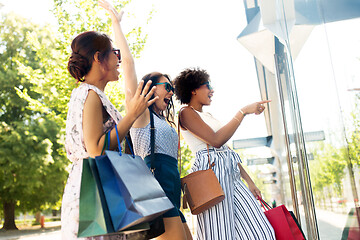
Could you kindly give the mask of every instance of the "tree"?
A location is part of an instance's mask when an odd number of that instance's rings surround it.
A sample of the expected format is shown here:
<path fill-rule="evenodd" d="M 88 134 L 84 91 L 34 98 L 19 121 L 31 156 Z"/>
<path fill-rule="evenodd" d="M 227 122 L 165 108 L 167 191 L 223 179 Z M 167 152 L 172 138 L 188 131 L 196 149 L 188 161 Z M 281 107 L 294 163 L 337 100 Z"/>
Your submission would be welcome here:
<path fill-rule="evenodd" d="M 342 196 L 342 181 L 345 175 L 345 170 L 347 162 L 348 157 L 346 148 L 340 148 L 338 149 L 329 144 L 319 143 L 314 151 L 314 160 L 310 162 L 310 172 L 314 193 L 318 196 L 319 199 L 324 197 L 324 188 L 328 187 L 334 190 L 337 196 Z M 330 196 L 330 202 L 332 197 Z"/>
<path fill-rule="evenodd" d="M 351 114 L 351 122 L 353 130 L 350 135 L 349 140 L 349 155 L 352 163 L 358 166 L 360 166 L 360 94 L 356 94 L 355 99 L 355 107 Z"/>
<path fill-rule="evenodd" d="M 72 91 L 77 85 L 75 81 L 66 70 L 67 62 L 70 55 L 69 47 L 73 38 L 78 34 L 84 31 L 93 30 L 110 33 L 110 19 L 105 17 L 105 11 L 99 11 L 96 0 L 54 0 L 54 7 L 53 12 L 58 20 L 58 28 L 54 32 L 49 26 L 41 27 L 29 23 L 25 20 L 11 16 L 5 16 L 1 22 L 0 38 L 1 42 L 0 55 L 0 83 L 2 87 L 0 91 L 0 119 L 1 123 L 0 134 L 0 185 L 0 201 L 4 204 L 5 229 L 15 229 L 14 212 L 15 207 L 22 210 L 39 210 L 49 206 L 59 205 L 67 175 L 65 169 L 69 163 L 66 157 L 64 146 L 64 133 L 68 102 Z M 147 35 L 143 33 L 141 27 L 136 26 L 127 34 L 127 38 L 131 39 L 130 46 L 134 56 L 138 57 L 145 44 Z M 124 93 L 121 81 L 108 86 L 106 90 L 110 99 L 118 109 L 123 112 Z M 129 1 L 121 1 L 116 7 L 124 7 Z"/>
<path fill-rule="evenodd" d="M 15 208 L 25 211 L 39 210 L 46 205 L 56 204 L 60 198 L 66 176 L 65 168 L 67 161 L 64 155 L 63 146 L 58 138 L 60 129 L 55 118 L 50 114 L 37 110 L 25 99 L 20 96 L 25 95 L 32 99 L 43 99 L 43 95 L 35 90 L 41 84 L 36 76 L 47 71 L 42 62 L 53 61 L 48 52 L 54 50 L 51 34 L 46 28 L 42 28 L 12 14 L 2 16 L 0 23 L 0 40 L 1 44 L 0 55 L 0 103 L 1 107 L 0 117 L 0 200 L 3 206 L 4 216 L 4 229 L 17 229 L 14 221 L 15 215 Z M 47 52 L 43 52 L 40 50 L 45 48 Z"/>
<path fill-rule="evenodd" d="M 184 177 L 189 174 L 189 171 L 191 167 L 192 161 L 193 163 L 194 156 L 188 146 L 185 142 L 181 140 L 180 142 L 181 144 L 181 177 Z"/>
<path fill-rule="evenodd" d="M 58 56 L 61 60 L 61 66 L 53 66 L 59 74 L 53 75 L 54 79 L 49 80 L 49 85 L 56 88 L 59 96 L 65 100 L 61 105 L 66 107 L 61 108 L 62 118 L 65 119 L 67 110 L 67 103 L 69 101 L 70 93 L 76 85 L 73 78 L 69 74 L 66 68 L 68 59 L 70 55 L 69 48 L 74 37 L 82 32 L 92 30 L 103 32 L 111 36 L 112 34 L 111 21 L 109 17 L 107 17 L 105 11 L 100 8 L 97 4 L 97 0 L 54 0 L 54 7 L 53 11 L 58 21 L 58 26 L 57 47 L 60 51 L 60 55 Z M 147 34 L 144 33 L 141 26 L 134 26 L 126 35 L 132 53 L 135 58 L 138 58 L 145 45 L 147 38 Z M 124 114 L 125 109 L 124 106 L 125 96 L 125 92 L 123 88 L 123 80 L 121 75 L 120 80 L 116 82 L 109 83 L 105 91 L 111 102 Z M 119 1 L 114 1 L 115 6 L 118 10 L 124 8 L 130 1 Z M 139 25 L 148 23 L 152 17 L 152 13 L 150 13 L 147 20 Z M 56 106 L 55 108 L 59 108 L 60 106 Z M 57 105 L 57 103 L 52 103 Z"/>

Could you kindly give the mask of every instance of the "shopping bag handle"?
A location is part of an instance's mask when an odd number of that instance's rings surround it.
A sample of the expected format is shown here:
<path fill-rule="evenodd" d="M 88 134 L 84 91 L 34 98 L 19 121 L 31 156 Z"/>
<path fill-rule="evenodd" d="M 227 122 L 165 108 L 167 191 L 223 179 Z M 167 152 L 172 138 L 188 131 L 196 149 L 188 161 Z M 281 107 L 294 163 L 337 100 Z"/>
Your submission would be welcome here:
<path fill-rule="evenodd" d="M 119 155 L 122 156 L 122 152 L 121 143 L 119 137 L 117 126 L 117 123 L 115 126 L 116 133 L 118 144 L 119 151 Z M 126 135 L 125 138 L 125 139 L 128 145 L 131 152 L 132 157 L 135 158 L 135 155 L 128 139 Z"/>
<path fill-rule="evenodd" d="M 273 208 L 265 201 L 260 197 L 258 195 L 258 200 L 259 200 L 264 210 L 269 210 Z"/>
<path fill-rule="evenodd" d="M 101 153 L 102 156 L 106 148 L 106 150 L 109 150 L 110 142 L 110 131 L 107 133 L 106 133 L 103 147 Z"/>

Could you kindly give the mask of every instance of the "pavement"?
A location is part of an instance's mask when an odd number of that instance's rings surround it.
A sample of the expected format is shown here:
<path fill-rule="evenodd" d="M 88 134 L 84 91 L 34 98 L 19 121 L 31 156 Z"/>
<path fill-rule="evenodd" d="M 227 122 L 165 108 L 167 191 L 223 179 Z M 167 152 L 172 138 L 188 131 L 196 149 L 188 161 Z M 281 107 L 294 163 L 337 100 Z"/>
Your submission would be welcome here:
<path fill-rule="evenodd" d="M 0 240 L 61 240 L 60 221 L 54 222 L 45 222 L 45 228 L 41 229 L 40 226 L 33 226 L 23 227 L 19 230 L 3 231 L 0 230 Z M 321 240 L 337 240 L 341 239 L 343 229 L 346 223 L 347 218 L 347 214 L 343 214 L 317 209 L 316 212 Z M 196 228 L 195 220 L 196 216 L 186 213 L 186 217 L 188 225 L 194 237 Z M 301 222 L 305 224 L 302 227 L 303 231 L 306 232 L 306 226 L 304 221 Z M 301 219 L 306 216 L 301 215 Z"/>
<path fill-rule="evenodd" d="M 46 235 L 48 236 L 53 234 L 51 233 L 59 232 L 61 227 L 61 222 L 59 221 L 55 221 L 53 222 L 45 222 L 44 228 L 42 228 L 38 225 L 34 226 L 27 226 L 19 227 L 18 226 L 19 230 L 0 230 L 0 240 L 8 240 L 27 239 L 41 239 L 38 237 L 42 235 Z M 45 239 L 54 240 L 51 238 L 46 237 L 48 238 L 43 238 Z"/>

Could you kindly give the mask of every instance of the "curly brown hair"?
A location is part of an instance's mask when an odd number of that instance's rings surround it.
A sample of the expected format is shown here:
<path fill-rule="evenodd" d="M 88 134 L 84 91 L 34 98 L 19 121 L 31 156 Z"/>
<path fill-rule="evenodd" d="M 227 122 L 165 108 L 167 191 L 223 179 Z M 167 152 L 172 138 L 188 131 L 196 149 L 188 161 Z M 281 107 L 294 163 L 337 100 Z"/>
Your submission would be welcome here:
<path fill-rule="evenodd" d="M 196 89 L 197 89 L 203 84 L 210 81 L 209 79 L 209 75 L 205 70 L 198 68 L 188 68 L 184 70 L 174 79 L 174 81 L 175 93 L 176 97 L 181 103 L 182 104 L 188 104 L 190 101 L 192 96 L 192 92 Z"/>

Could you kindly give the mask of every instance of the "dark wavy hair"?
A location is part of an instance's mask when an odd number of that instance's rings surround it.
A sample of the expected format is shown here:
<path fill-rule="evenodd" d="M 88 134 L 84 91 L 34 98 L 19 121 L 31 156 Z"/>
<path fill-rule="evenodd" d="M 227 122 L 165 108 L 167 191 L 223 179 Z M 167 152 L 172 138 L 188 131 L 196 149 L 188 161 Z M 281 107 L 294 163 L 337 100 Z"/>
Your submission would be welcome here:
<path fill-rule="evenodd" d="M 105 64 L 107 63 L 103 60 L 107 59 L 112 50 L 112 46 L 111 39 L 105 34 L 94 31 L 88 31 L 80 34 L 72 40 L 71 46 L 72 52 L 68 62 L 68 71 L 77 81 L 84 82 L 84 76 L 86 76 L 90 70 L 92 66 L 95 53 L 99 51 L 99 59 L 100 63 Z"/>
<path fill-rule="evenodd" d="M 198 68 L 188 68 L 184 70 L 174 79 L 174 81 L 175 93 L 176 97 L 181 103 L 182 104 L 188 104 L 190 101 L 192 96 L 192 92 L 197 89 L 203 84 L 210 81 L 209 76 L 209 75 L 205 70 Z"/>
<path fill-rule="evenodd" d="M 170 79 L 169 75 L 160 73 L 161 72 L 151 72 L 153 73 L 146 74 L 142 79 L 144 82 L 143 88 L 144 88 L 146 84 L 150 79 L 152 82 L 150 88 L 151 89 L 157 83 L 158 83 L 161 77 L 165 77 L 172 83 L 171 79 Z M 163 115 L 169 123 L 170 123 L 174 126 L 175 126 L 174 119 L 174 115 L 175 109 L 174 111 L 174 106 L 172 98 L 171 98 L 166 110 L 165 111 L 165 115 L 163 112 Z M 149 110 L 152 111 L 153 109 L 153 105 L 154 105 L 153 103 L 150 107 L 149 105 Z M 153 94 L 150 99 L 152 99 L 155 97 L 154 94 Z"/>

